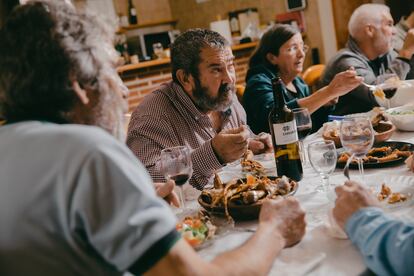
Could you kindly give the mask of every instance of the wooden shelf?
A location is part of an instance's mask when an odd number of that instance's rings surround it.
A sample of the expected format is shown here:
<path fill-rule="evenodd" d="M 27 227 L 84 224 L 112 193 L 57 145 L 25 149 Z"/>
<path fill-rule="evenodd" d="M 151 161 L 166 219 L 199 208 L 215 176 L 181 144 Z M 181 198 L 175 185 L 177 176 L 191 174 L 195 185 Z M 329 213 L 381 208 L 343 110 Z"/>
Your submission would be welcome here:
<path fill-rule="evenodd" d="M 156 66 L 160 65 L 169 64 L 170 62 L 170 58 L 162 58 L 164 59 L 159 59 L 147 61 L 140 62 L 136 64 L 129 64 L 121 66 L 117 68 L 118 73 L 122 73 L 126 71 L 134 70 L 144 68 Z"/>
<path fill-rule="evenodd" d="M 147 23 L 141 24 L 131 25 L 124 27 L 119 28 L 117 31 L 117 33 L 124 33 L 128 31 L 134 30 L 142 28 L 152 27 L 162 25 L 171 25 L 175 26 L 176 25 L 178 21 L 174 19 L 169 19 L 171 20 L 165 20 L 154 22 Z"/>
<path fill-rule="evenodd" d="M 171 63 L 170 62 L 170 58 L 161 58 L 163 59 L 159 59 L 153 60 L 140 62 L 136 64 L 129 64 L 118 67 L 117 70 L 120 74 L 127 71 L 140 69 L 150 67 L 167 64 Z M 250 42 L 248 43 L 240 44 L 232 46 L 232 50 L 235 51 L 251 48 L 255 47 L 259 43 L 257 42 Z"/>
<path fill-rule="evenodd" d="M 242 50 L 244 49 L 256 47 L 258 43 L 259 42 L 255 41 L 253 42 L 246 43 L 234 45 L 233 44 L 232 49 L 234 51 Z"/>

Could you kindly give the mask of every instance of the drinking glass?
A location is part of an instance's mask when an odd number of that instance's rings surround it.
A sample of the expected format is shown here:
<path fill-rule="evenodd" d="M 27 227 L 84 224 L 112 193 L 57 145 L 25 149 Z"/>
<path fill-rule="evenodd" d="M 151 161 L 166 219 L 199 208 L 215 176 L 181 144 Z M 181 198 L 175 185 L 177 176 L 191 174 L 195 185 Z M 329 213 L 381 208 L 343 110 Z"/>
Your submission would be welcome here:
<path fill-rule="evenodd" d="M 371 122 L 369 118 L 364 116 L 354 116 L 350 117 L 346 117 L 341 121 L 340 130 L 340 137 L 341 143 L 345 150 L 354 155 L 355 158 L 357 159 L 359 171 L 362 182 L 364 182 L 364 171 L 362 158 L 366 155 L 371 148 L 373 144 L 374 140 L 374 133 L 373 128 Z"/>
<path fill-rule="evenodd" d="M 172 179 L 179 188 L 179 194 L 181 209 L 184 210 L 185 208 L 185 202 L 183 190 L 183 187 L 188 181 L 191 177 L 192 173 L 192 168 L 191 153 L 189 148 L 185 146 L 175 146 L 177 147 L 166 148 L 161 151 L 160 164 L 160 170 L 164 175 L 166 179 Z"/>
<path fill-rule="evenodd" d="M 322 180 L 322 184 L 315 189 L 319 192 L 325 192 L 329 195 L 330 188 L 329 179 L 329 175 L 335 170 L 337 159 L 337 154 L 334 142 L 332 141 L 316 141 L 308 144 L 308 150 L 309 158 L 311 165 L 316 172 L 321 176 Z"/>
<path fill-rule="evenodd" d="M 376 78 L 376 83 L 377 89 L 380 89 L 384 92 L 388 110 L 390 107 L 390 100 L 395 94 L 398 88 L 400 81 L 399 77 L 396 74 L 392 73 L 388 73 L 380 75 Z"/>
<path fill-rule="evenodd" d="M 296 109 L 292 109 L 296 123 L 299 141 L 300 151 L 301 158 L 304 165 L 307 164 L 306 151 L 306 150 L 303 143 L 304 139 L 308 136 L 312 128 L 312 122 L 310 114 L 307 108 L 294 108 Z"/>
<path fill-rule="evenodd" d="M 164 52 L 163 45 L 160 43 L 155 43 L 151 46 L 153 46 L 153 51 L 155 55 L 156 55 L 158 59 L 161 59 L 163 56 L 163 50 Z"/>

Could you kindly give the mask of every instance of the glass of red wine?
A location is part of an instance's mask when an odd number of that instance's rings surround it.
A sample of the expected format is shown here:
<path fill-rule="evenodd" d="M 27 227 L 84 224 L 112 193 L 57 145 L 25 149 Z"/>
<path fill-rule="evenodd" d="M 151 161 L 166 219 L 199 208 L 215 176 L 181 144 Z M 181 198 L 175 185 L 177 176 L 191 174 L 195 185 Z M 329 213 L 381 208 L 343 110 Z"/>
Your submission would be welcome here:
<path fill-rule="evenodd" d="M 304 165 L 307 165 L 306 150 L 303 143 L 304 139 L 308 136 L 311 131 L 312 127 L 312 122 L 310 114 L 307 108 L 294 108 L 296 109 L 292 109 L 296 123 L 297 130 L 298 134 L 301 158 Z"/>
<path fill-rule="evenodd" d="M 399 77 L 396 74 L 392 73 L 387 73 L 385 74 L 379 75 L 376 80 L 376 82 L 377 88 L 381 89 L 385 95 L 385 97 L 387 100 L 387 107 L 389 110 L 390 106 L 390 99 L 395 95 L 399 85 L 400 81 Z"/>
<path fill-rule="evenodd" d="M 179 188 L 179 194 L 181 209 L 184 210 L 185 208 L 185 200 L 184 196 L 183 187 L 188 181 L 191 177 L 192 173 L 192 166 L 191 153 L 190 149 L 186 146 L 177 146 L 175 147 L 167 148 L 162 150 L 160 158 L 160 170 L 164 175 L 166 179 L 172 179 Z"/>

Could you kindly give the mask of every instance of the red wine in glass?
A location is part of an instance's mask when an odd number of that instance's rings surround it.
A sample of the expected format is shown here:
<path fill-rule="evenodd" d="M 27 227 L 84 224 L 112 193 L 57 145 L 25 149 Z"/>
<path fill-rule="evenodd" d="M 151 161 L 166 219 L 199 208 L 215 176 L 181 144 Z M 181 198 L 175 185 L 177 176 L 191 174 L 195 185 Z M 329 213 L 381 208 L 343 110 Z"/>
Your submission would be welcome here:
<path fill-rule="evenodd" d="M 390 88 L 384 88 L 383 91 L 385 95 L 386 98 L 388 99 L 392 98 L 395 94 L 397 90 L 397 87 L 394 87 Z"/>
<path fill-rule="evenodd" d="M 311 126 L 298 126 L 297 128 L 298 136 L 299 140 L 302 140 L 306 138 L 309 134 L 311 130 Z"/>
<path fill-rule="evenodd" d="M 181 186 L 185 184 L 188 180 L 189 178 L 189 174 L 178 174 L 176 175 L 170 176 L 171 179 L 175 181 L 175 183 L 177 186 Z"/>

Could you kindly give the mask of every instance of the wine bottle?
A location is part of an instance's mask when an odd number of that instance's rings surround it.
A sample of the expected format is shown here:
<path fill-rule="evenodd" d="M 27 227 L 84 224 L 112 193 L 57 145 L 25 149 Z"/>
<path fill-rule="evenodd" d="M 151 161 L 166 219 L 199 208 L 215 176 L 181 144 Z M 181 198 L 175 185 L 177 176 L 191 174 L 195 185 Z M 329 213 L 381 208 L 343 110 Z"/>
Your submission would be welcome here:
<path fill-rule="evenodd" d="M 132 1 L 133 0 L 129 0 L 128 3 L 128 7 L 129 23 L 131 25 L 133 25 L 138 23 L 137 18 L 137 13 L 134 5 Z"/>
<path fill-rule="evenodd" d="M 276 77 L 272 79 L 272 84 L 274 99 L 274 106 L 270 113 L 268 118 L 270 131 L 271 131 L 274 153 L 278 176 L 282 176 L 284 175 L 296 181 L 300 181 L 303 176 L 303 170 L 300 158 L 299 151 L 298 134 L 296 128 L 296 123 L 293 112 L 287 107 L 284 98 L 285 87 L 279 75 L 276 75 Z"/>

